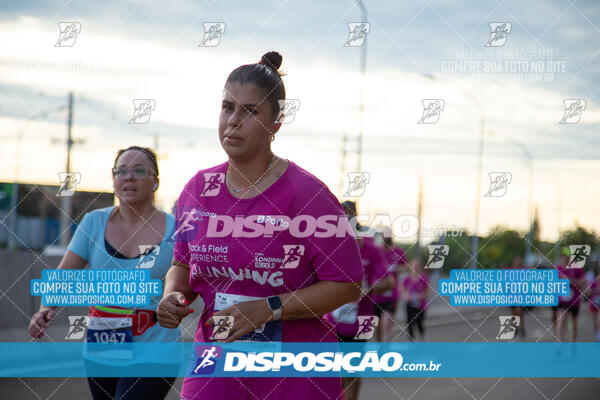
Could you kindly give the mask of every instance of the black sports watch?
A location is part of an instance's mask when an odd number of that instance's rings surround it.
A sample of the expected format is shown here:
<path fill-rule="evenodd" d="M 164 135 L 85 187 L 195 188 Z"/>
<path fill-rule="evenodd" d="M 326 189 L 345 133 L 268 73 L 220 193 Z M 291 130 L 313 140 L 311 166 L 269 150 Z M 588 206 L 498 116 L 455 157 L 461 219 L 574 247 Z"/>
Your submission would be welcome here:
<path fill-rule="evenodd" d="M 270 309 L 273 313 L 273 317 L 272 320 L 275 321 L 281 320 L 282 316 L 282 304 L 281 299 L 277 296 L 271 296 L 267 298 L 267 303 Z"/>

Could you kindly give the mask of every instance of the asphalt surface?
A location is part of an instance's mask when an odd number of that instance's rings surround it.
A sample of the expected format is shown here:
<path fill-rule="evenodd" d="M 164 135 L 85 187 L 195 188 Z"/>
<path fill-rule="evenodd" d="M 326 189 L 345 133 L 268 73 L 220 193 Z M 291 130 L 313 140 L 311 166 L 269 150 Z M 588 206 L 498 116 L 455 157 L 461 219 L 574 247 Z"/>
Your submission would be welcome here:
<path fill-rule="evenodd" d="M 540 399 L 544 400 L 557 399 L 597 399 L 600 391 L 600 378 L 500 378 L 363 378 L 360 399 L 442 399 L 446 400 L 463 399 Z M 511 312 L 507 308 L 463 309 L 458 313 L 451 310 L 442 313 L 433 309 L 431 318 L 426 318 L 426 340 L 436 342 L 479 342 L 494 341 L 499 329 L 499 315 L 507 315 Z M 78 378 L 12 378 L 0 380 L 0 399 L 91 399 L 86 379 Z M 526 338 L 522 339 L 518 336 L 515 340 L 548 342 L 555 340 L 551 327 L 551 312 L 547 309 L 535 309 L 525 315 Z M 591 318 L 586 306 L 581 309 L 579 325 L 580 334 L 579 341 L 594 342 Z M 406 341 L 404 323 L 398 322 L 394 327 L 392 334 L 396 341 Z M 178 378 L 166 398 L 170 400 L 179 399 L 182 378 Z M 194 320 L 189 320 L 188 335 L 192 333 Z M 401 321 L 404 317 L 400 308 L 397 317 Z M 2 340 L 7 340 L 5 334 Z"/>

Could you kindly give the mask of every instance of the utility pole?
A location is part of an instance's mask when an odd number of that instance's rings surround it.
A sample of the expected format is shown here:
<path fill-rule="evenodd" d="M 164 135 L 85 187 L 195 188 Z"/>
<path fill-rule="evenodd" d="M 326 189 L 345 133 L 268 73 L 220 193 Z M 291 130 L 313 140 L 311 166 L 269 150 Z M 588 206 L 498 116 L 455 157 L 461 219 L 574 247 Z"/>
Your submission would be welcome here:
<path fill-rule="evenodd" d="M 457 86 L 459 90 L 475 104 L 479 113 L 479 137 L 477 157 L 477 172 L 475 198 L 475 208 L 473 229 L 473 233 L 471 239 L 471 257 L 470 268 L 474 269 L 478 267 L 479 230 L 480 210 L 481 184 L 485 137 L 485 114 L 482 105 L 473 93 L 461 86 Z M 441 79 L 431 74 L 424 74 L 425 77 L 432 80 L 441 80 Z"/>
<path fill-rule="evenodd" d="M 9 222 L 10 230 L 8 233 L 8 244 L 7 246 L 9 250 L 14 250 L 16 247 L 16 238 L 15 238 L 17 230 L 17 207 L 19 188 L 19 184 L 16 178 L 13 182 L 11 189 L 11 198 L 9 216 Z"/>
<path fill-rule="evenodd" d="M 344 132 L 342 138 L 341 161 L 339 190 L 340 196 L 340 198 L 343 197 L 345 184 L 345 167 L 346 157 L 347 149 L 346 151 L 348 137 L 347 132 Z"/>
<path fill-rule="evenodd" d="M 533 237 L 533 226 L 535 218 L 534 216 L 533 193 L 533 182 L 534 164 L 533 159 L 530 154 L 528 154 L 529 160 L 529 173 L 528 196 L 529 200 L 528 213 L 528 239 L 526 243 L 526 251 L 527 263 L 533 263 L 532 255 Z M 532 266 L 528 264 L 527 266 Z"/>
<path fill-rule="evenodd" d="M 534 218 L 533 193 L 534 165 L 534 160 L 527 147 L 523 143 L 513 140 L 508 140 L 521 149 L 527 160 L 529 168 L 528 196 L 527 231 L 526 236 L 525 263 L 527 264 L 531 261 L 532 257 L 533 224 Z"/>
<path fill-rule="evenodd" d="M 160 136 L 158 133 L 154 133 L 153 138 L 153 147 L 158 157 L 159 149 L 159 140 Z"/>
<path fill-rule="evenodd" d="M 418 225 L 416 245 L 415 253 L 417 257 L 420 255 L 421 239 L 421 234 L 420 234 L 422 223 L 421 225 L 422 215 L 422 177 L 420 174 L 419 179 L 418 202 L 417 209 L 417 213 Z"/>
<path fill-rule="evenodd" d="M 357 158 L 357 165 L 356 172 L 361 172 L 362 164 L 363 133 L 364 107 L 364 93 L 366 65 L 368 35 L 366 35 L 361 50 L 360 66 L 361 80 L 360 96 L 359 109 L 359 130 L 358 135 Z M 357 4 L 361 11 L 361 23 L 368 23 L 367 11 L 362 1 L 363 0 L 357 0 Z"/>
<path fill-rule="evenodd" d="M 67 247 L 71 238 L 71 233 L 70 229 L 72 220 L 72 196 L 61 196 L 61 202 L 60 235 L 60 245 L 63 247 Z M 67 133 L 66 148 L 67 151 L 65 172 L 68 174 L 71 172 L 71 153 L 73 145 L 79 143 L 83 142 L 83 140 L 73 140 L 72 135 L 73 111 L 73 93 L 69 91 L 68 100 Z M 70 175 L 67 175 L 67 182 L 64 184 L 68 185 L 71 178 Z"/>
<path fill-rule="evenodd" d="M 557 225 L 558 235 L 557 244 L 554 246 L 558 249 L 557 254 L 554 261 L 558 262 L 560 258 L 561 240 L 562 231 L 561 230 L 562 208 L 562 190 L 560 182 L 553 173 L 547 171 L 550 176 L 554 182 L 556 186 L 557 194 L 556 199 L 557 197 Z"/>

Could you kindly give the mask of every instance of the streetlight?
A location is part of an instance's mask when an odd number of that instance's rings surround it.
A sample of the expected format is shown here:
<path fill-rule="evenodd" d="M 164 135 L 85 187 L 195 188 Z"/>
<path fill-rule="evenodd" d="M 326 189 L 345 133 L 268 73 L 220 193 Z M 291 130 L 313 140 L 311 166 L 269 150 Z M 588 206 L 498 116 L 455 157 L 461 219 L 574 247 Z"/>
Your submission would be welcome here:
<path fill-rule="evenodd" d="M 473 234 L 471 242 L 471 251 L 472 255 L 470 268 L 475 269 L 478 263 L 478 242 L 480 211 L 481 183 L 485 133 L 485 115 L 480 102 L 473 94 L 461 86 L 457 85 L 458 89 L 475 104 L 479 114 L 479 132 L 478 155 L 478 161 L 476 187 L 474 225 L 473 230 Z M 443 80 L 431 74 L 423 74 L 423 76 L 431 80 Z"/>
<path fill-rule="evenodd" d="M 557 222 L 558 238 L 556 246 L 555 246 L 558 250 L 556 259 L 553 261 L 557 261 L 560 254 L 561 244 L 561 238 L 562 232 L 561 228 L 562 212 L 562 188 L 560 182 L 557 178 L 556 175 L 547 170 L 542 170 L 545 172 L 551 177 L 554 182 L 556 186 L 557 192 Z"/>
<path fill-rule="evenodd" d="M 367 35 L 365 35 L 364 41 L 361 47 L 360 72 L 361 72 L 361 89 L 360 93 L 359 116 L 359 122 L 358 145 L 357 151 L 358 155 L 357 160 L 357 172 L 361 172 L 362 162 L 363 127 L 364 103 L 364 87 L 365 85 L 364 80 L 366 69 L 367 45 Z M 361 22 L 368 23 L 367 16 L 367 12 L 366 8 L 361 0 L 356 0 L 356 4 L 361 11 Z"/>
<path fill-rule="evenodd" d="M 522 143 L 511 139 L 507 139 L 509 142 L 518 147 L 523 151 L 523 153 L 528 160 L 529 166 L 529 182 L 528 195 L 529 199 L 528 212 L 528 230 L 526 238 L 526 255 L 525 259 L 527 264 L 530 258 L 531 254 L 532 239 L 533 216 L 533 181 L 534 165 L 533 158 L 527 147 Z"/>

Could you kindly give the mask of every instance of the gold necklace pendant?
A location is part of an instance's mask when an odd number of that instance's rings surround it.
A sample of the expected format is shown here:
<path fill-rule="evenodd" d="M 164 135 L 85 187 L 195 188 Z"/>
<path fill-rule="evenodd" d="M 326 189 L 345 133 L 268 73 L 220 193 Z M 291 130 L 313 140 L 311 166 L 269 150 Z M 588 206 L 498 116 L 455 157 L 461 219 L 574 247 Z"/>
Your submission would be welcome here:
<path fill-rule="evenodd" d="M 240 193 L 241 192 L 250 190 L 250 188 L 254 187 L 266 177 L 268 173 L 276 163 L 277 159 L 276 161 L 274 153 L 270 162 L 267 168 L 259 178 L 253 183 L 247 187 L 242 189 L 236 189 L 231 187 L 230 184 L 229 171 L 229 167 L 227 168 L 226 179 L 226 183 L 230 190 L 231 190 L 236 193 Z"/>

